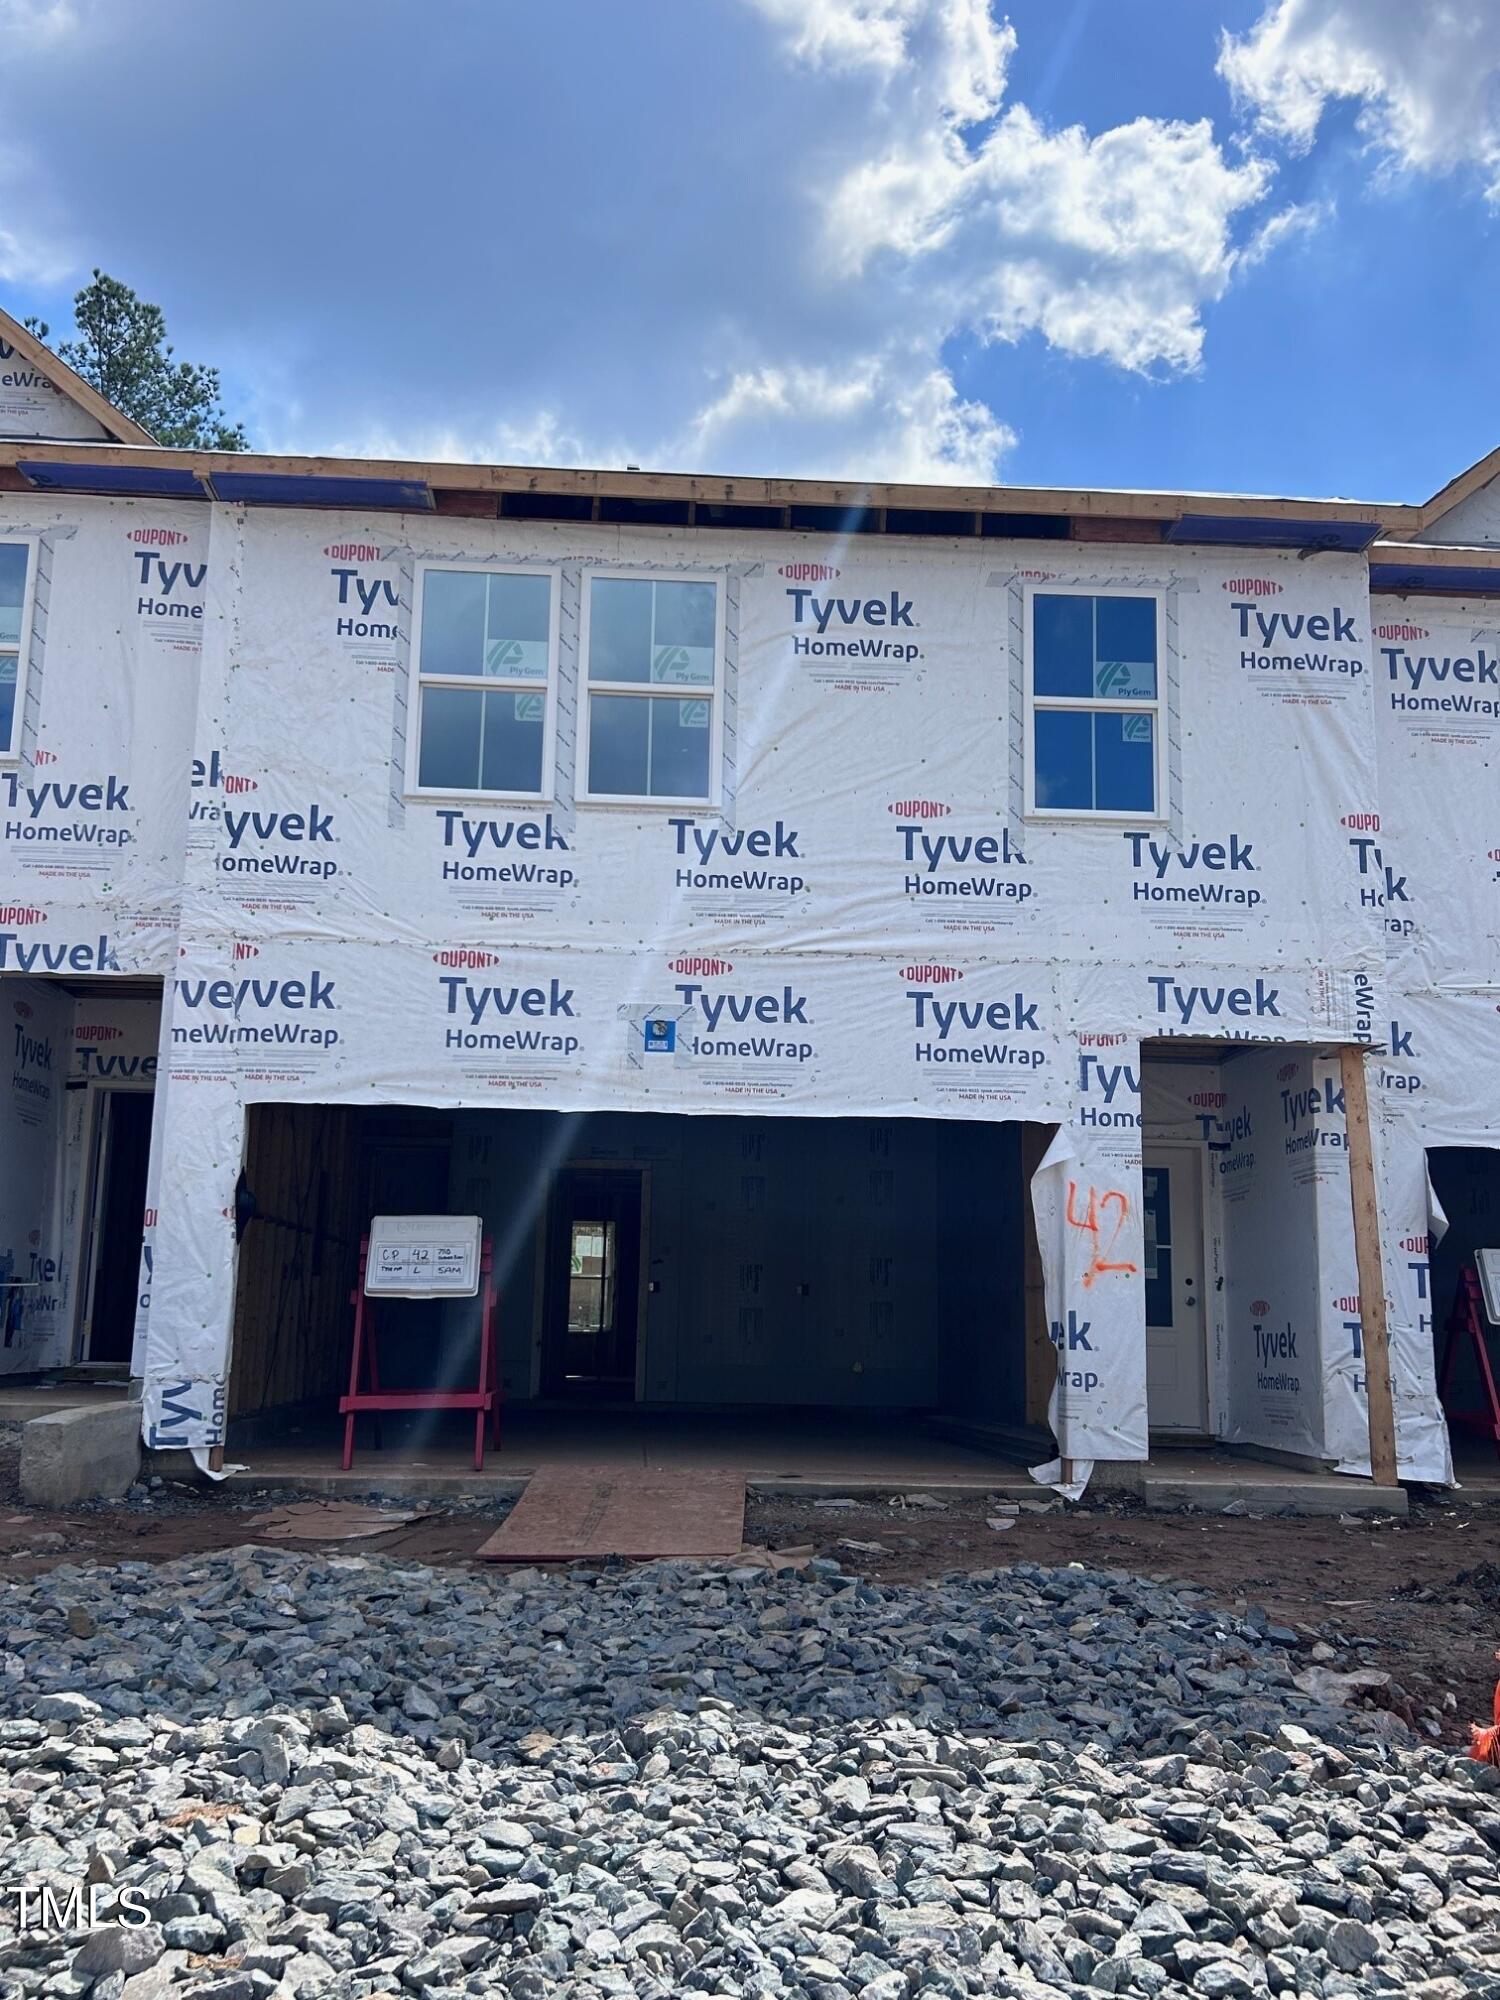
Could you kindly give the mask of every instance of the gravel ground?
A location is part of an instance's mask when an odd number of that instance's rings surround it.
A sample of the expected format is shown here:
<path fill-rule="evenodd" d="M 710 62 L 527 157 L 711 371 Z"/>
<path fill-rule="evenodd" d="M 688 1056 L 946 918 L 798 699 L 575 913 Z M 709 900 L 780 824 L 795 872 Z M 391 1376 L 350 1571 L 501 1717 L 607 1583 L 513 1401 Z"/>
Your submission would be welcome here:
<path fill-rule="evenodd" d="M 0 1907 L 0 1993 L 156 2000 L 162 1995 L 503 1994 L 518 2000 L 704 1994 L 905 2000 L 934 1996 L 1373 1994 L 1500 1999 L 1500 1774 L 1467 1763 L 1394 1717 L 1325 1706 L 1306 1690 L 1307 1638 L 1259 1610 L 1120 1570 L 1027 1562 L 910 1582 L 848 1573 L 826 1555 L 796 1574 L 728 1565 L 650 1564 L 511 1573 L 382 1554 L 234 1547 L 151 1560 L 52 1560 L 10 1581 L 0 1677 L 0 1811 L 9 1897 Z M 16 1885 L 67 1892 L 84 1877 L 148 1923 L 17 1932 Z"/>

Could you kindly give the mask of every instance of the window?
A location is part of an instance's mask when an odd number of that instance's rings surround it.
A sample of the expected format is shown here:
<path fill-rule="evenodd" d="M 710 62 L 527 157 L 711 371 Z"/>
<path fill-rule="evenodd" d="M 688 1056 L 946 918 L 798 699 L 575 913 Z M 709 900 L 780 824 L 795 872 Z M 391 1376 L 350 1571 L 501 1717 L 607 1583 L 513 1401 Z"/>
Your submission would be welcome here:
<path fill-rule="evenodd" d="M 615 1222 L 611 1221 L 574 1221 L 571 1230 L 568 1323 L 569 1332 L 604 1332 L 613 1329 L 616 1273 L 615 1246 Z"/>
<path fill-rule="evenodd" d="M 1162 753 L 1160 603 L 1156 594 L 1138 591 L 1096 595 L 1037 589 L 1029 594 L 1027 811 L 1042 815 L 1097 815 L 1115 818 L 1160 817 Z"/>
<path fill-rule="evenodd" d="M 721 625 L 720 584 L 715 580 L 676 580 L 595 574 L 587 580 L 584 652 L 586 688 L 581 796 L 596 800 L 713 804 L 718 790 L 717 749 L 720 735 Z"/>
<path fill-rule="evenodd" d="M 33 575 L 32 543 L 0 541 L 0 756 L 9 757 L 19 755 L 22 720 L 26 658 L 29 640 Z"/>
<path fill-rule="evenodd" d="M 552 713 L 555 700 L 558 579 L 554 572 L 432 566 L 421 571 L 415 613 L 417 718 L 409 746 L 409 786 L 415 791 L 539 798 L 550 796 L 552 781 Z"/>

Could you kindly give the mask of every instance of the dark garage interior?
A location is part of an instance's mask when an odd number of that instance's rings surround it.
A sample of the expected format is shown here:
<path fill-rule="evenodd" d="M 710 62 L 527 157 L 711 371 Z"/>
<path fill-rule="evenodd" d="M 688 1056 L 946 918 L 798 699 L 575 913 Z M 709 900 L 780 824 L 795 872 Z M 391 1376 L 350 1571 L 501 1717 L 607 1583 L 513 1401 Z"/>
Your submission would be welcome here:
<path fill-rule="evenodd" d="M 495 1252 L 499 1365 L 506 1413 L 547 1413 L 552 1427 L 584 1438 L 644 1416 L 794 1415 L 803 1427 L 865 1419 L 962 1431 L 978 1444 L 1014 1454 L 1038 1442 L 1053 1368 L 1025 1182 L 1049 1135 L 1045 1128 L 952 1121 L 260 1105 L 248 1112 L 230 1409 L 232 1436 L 244 1443 L 329 1426 L 348 1371 L 358 1240 L 372 1213 L 479 1214 Z M 382 1381 L 418 1389 L 472 1383 L 476 1362 L 479 1301 L 377 1301 Z"/>

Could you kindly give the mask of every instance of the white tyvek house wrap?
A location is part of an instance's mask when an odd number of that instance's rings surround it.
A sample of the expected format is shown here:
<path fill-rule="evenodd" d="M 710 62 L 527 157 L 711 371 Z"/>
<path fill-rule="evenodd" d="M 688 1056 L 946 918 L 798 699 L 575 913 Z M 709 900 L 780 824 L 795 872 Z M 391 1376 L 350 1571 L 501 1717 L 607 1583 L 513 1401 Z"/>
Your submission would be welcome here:
<path fill-rule="evenodd" d="M 1049 1421 L 1058 1445 L 1058 1459 L 1034 1469 L 1034 1476 L 1077 1497 L 1089 1478 L 1094 1459 L 1141 1460 L 1148 1452 L 1141 1190 L 1141 1094 L 1139 1046 L 1112 1035 L 1082 1037 L 1073 1044 L 1074 1105 L 1033 1176 L 1031 1192 L 1042 1265 L 1050 1336 L 1057 1354 L 1057 1379 L 1049 1399 Z"/>
<path fill-rule="evenodd" d="M 0 538 L 23 537 L 36 544 L 36 591 L 18 758 L 0 767 L 0 973 L 164 973 L 174 957 L 190 787 L 207 527 L 202 508 L 51 501 L 39 495 L 0 495 Z"/>
<path fill-rule="evenodd" d="M 401 518 L 211 511 L 216 590 L 207 614 L 145 630 L 177 589 L 202 590 L 201 511 L 73 504 L 56 543 L 91 558 L 53 598 L 90 636 L 41 687 L 36 746 L 99 712 L 88 691 L 127 663 L 110 699 L 155 776 L 144 810 L 163 818 L 127 857 L 131 881 L 28 877 L 43 921 L 13 934 L 31 952 L 41 935 L 77 940 L 105 903 L 116 962 L 165 967 L 178 891 L 186 904 L 153 1171 L 160 1196 L 144 1354 L 155 1424 L 199 1444 L 219 1436 L 233 1290 L 232 1201 L 248 1104 L 286 1100 L 1030 1118 L 1068 1125 L 1083 1165 L 1140 1137 L 1083 1121 L 1099 1088 L 1075 1036 L 1228 1036 L 1315 1043 L 1380 1034 L 1383 937 L 1351 831 L 1377 810 L 1362 566 L 1353 559 L 1229 558 L 1186 551 L 1048 548 L 1052 578 L 1083 589 L 1152 584 L 1166 593 L 1170 734 L 1165 824 L 1146 833 L 1024 820 L 1019 637 L 1036 546 L 878 545 Z M 414 566 L 439 557 L 555 565 L 561 570 L 563 694 L 555 797 L 544 806 L 404 797 Z M 576 752 L 578 610 L 591 568 L 605 562 L 724 577 L 728 633 L 723 811 L 580 807 Z M 195 743 L 172 748 L 192 706 L 171 659 L 208 628 Z M 1141 1421 L 1079 1409 L 1070 1456 L 1084 1456 L 1089 1424 L 1139 1454 Z M 1119 1385 L 1140 1365 L 1139 1298 L 1118 1319 Z M 180 516 L 199 539 L 185 545 L 129 538 Z M 117 533 L 130 596 L 106 561 Z M 723 1032 L 751 1007 L 757 1034 Z M 188 813 L 185 871 L 173 851 Z"/>
<path fill-rule="evenodd" d="M 0 495 L 0 538 L 22 538 L 35 544 L 36 581 L 18 756 L 0 764 L 0 1005 L 8 1019 L 14 977 L 169 974 L 174 960 L 190 786 L 207 525 L 202 508 Z M 78 1259 L 86 1246 L 83 1165 L 92 1130 L 87 1100 L 102 1071 L 70 1108 L 59 1143 L 65 1164 L 42 1198 L 34 1135 L 0 1103 L 0 1175 L 25 1191 L 21 1203 L 0 1201 L 0 1256 L 54 1264 L 56 1307 L 42 1324 L 33 1310 L 28 1367 L 69 1361 L 79 1299 Z M 65 1017 L 56 1059 L 76 1075 L 81 1046 L 68 1041 Z M 138 1009 L 123 1053 L 142 1059 Z M 58 989 L 43 985 L 39 1005 L 54 1006 Z M 103 1025 L 132 1020 L 129 1009 Z"/>
<path fill-rule="evenodd" d="M 1493 602 L 1376 597 L 1371 600 L 1376 654 L 1375 705 L 1380 764 L 1380 825 L 1367 830 L 1370 866 L 1378 871 L 1390 954 L 1390 1015 L 1376 1111 L 1382 1161 L 1387 1287 L 1391 1297 L 1393 1354 L 1432 1357 L 1434 1320 L 1440 1329 L 1452 1302 L 1430 1294 L 1428 1193 L 1424 1149 L 1439 1146 L 1500 1148 L 1500 617 Z M 1448 1463 L 1447 1429 L 1426 1404 L 1412 1408 L 1410 1371 L 1402 1370 L 1394 1383 L 1403 1444 L 1420 1427 L 1427 1438 L 1426 1461 Z M 1493 504 L 1491 488 L 1464 505 Z"/>
<path fill-rule="evenodd" d="M 1018 644 L 1022 556 L 1005 548 L 840 550 L 824 589 L 853 604 L 900 602 L 911 626 L 817 630 L 815 588 L 788 578 L 787 541 L 535 529 L 460 521 L 259 515 L 244 523 L 217 509 L 226 570 L 227 660 L 205 685 L 197 757 L 220 781 L 195 829 L 188 928 L 429 942 L 538 938 L 553 946 L 919 954 L 1134 965 L 1145 973 L 1218 964 L 1264 972 L 1317 960 L 1342 974 L 1381 962 L 1378 925 L 1358 901 L 1357 867 L 1339 818 L 1370 803 L 1374 760 L 1364 675 L 1258 668 L 1257 628 L 1243 639 L 1232 561 L 1160 550 L 1146 563 L 1083 549 L 1052 576 L 1087 587 L 1154 582 L 1174 599 L 1173 656 L 1165 665 L 1175 722 L 1168 826 L 1138 836 L 1117 828 L 1022 823 Z M 634 560 L 672 573 L 721 574 L 732 597 L 724 811 L 578 807 L 571 723 L 560 729 L 557 796 L 545 806 L 403 798 L 413 565 L 442 556 L 551 565 L 563 571 L 563 679 L 577 690 L 576 604 L 590 568 Z M 1300 565 L 1268 556 L 1279 596 L 1251 605 L 1290 604 L 1297 620 L 1362 617 L 1362 567 L 1338 558 Z M 1141 985 L 1154 1032 L 1250 1029 L 1237 1018 L 1179 1020 L 1175 1002 Z M 794 650 L 888 642 L 919 655 L 891 664 Z M 1268 791 L 1314 787 L 1296 816 L 1268 810 Z M 1252 769 L 1222 748 L 1249 731 L 1258 745 Z M 317 805 L 316 832 L 281 830 Z"/>
<path fill-rule="evenodd" d="M 102 441 L 108 436 L 102 425 L 53 384 L 50 378 L 0 336 L 0 438 Z"/>

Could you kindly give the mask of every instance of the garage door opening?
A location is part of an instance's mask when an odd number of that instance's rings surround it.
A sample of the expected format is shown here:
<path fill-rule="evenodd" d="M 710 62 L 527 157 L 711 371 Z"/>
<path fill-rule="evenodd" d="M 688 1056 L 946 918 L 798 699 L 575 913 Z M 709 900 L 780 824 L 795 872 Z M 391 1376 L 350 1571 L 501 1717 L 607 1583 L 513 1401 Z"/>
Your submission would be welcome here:
<path fill-rule="evenodd" d="M 347 1378 L 358 1242 L 373 1213 L 478 1214 L 494 1249 L 503 1442 L 486 1460 L 499 1474 L 557 1451 L 756 1459 L 805 1455 L 811 1443 L 841 1467 L 882 1450 L 904 1465 L 943 1450 L 983 1466 L 994 1452 L 1034 1457 L 1056 1357 L 1047 1337 L 1023 1172 L 1046 1138 L 1018 1125 L 895 1121 L 269 1105 L 250 1110 L 242 1187 L 243 1214 L 230 1401 L 231 1438 L 241 1446 L 333 1451 L 336 1402 Z M 479 1304 L 465 1301 L 377 1302 L 382 1383 L 425 1390 L 465 1386 L 476 1373 Z M 424 1412 L 382 1420 L 381 1448 L 429 1460 L 466 1449 L 467 1421 Z M 373 1424 L 360 1432 L 360 1451 L 374 1447 Z"/>

